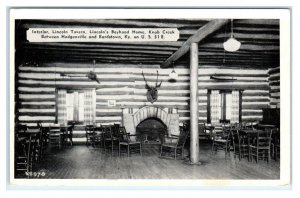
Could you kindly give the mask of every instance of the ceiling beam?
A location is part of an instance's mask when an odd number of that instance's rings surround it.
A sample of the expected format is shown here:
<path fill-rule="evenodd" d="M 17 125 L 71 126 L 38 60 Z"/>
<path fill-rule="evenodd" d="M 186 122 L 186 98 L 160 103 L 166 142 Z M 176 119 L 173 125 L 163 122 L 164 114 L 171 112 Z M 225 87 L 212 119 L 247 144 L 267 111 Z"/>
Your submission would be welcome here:
<path fill-rule="evenodd" d="M 209 35 L 214 32 L 220 28 L 230 20 L 227 19 L 220 19 L 216 20 L 213 20 L 209 22 L 205 25 L 198 29 L 197 32 L 186 41 L 183 44 L 179 49 L 168 58 L 165 62 L 161 64 L 161 68 L 165 68 L 169 67 L 172 63 L 173 62 L 177 60 L 182 56 L 188 52 L 190 47 L 191 43 L 198 43 Z"/>

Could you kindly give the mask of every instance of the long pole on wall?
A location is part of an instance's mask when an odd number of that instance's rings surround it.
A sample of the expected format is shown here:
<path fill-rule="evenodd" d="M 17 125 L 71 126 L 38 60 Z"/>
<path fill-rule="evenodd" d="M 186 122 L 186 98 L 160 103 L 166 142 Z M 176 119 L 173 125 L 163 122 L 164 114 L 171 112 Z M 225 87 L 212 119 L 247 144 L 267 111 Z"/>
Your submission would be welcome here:
<path fill-rule="evenodd" d="M 198 44 L 196 43 L 192 43 L 190 47 L 190 157 L 191 163 L 195 164 L 199 162 L 199 150 L 198 119 Z"/>

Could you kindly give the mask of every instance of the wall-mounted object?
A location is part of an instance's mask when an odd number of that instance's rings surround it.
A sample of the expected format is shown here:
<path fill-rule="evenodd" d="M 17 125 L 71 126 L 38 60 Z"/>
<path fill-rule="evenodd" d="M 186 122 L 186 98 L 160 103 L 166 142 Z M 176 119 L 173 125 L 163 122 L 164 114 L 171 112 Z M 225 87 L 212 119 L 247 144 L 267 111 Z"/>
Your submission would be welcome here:
<path fill-rule="evenodd" d="M 236 81 L 237 79 L 232 77 L 226 76 L 216 76 L 212 75 L 211 77 L 210 75 L 210 79 L 212 79 L 216 81 L 224 81 L 228 82 L 232 81 Z"/>
<path fill-rule="evenodd" d="M 97 74 L 95 72 L 95 64 L 96 62 L 97 61 L 93 60 L 93 70 L 92 70 L 86 74 L 72 74 L 60 73 L 60 76 L 72 78 L 73 76 L 74 78 L 78 77 L 76 78 L 81 77 L 86 77 L 91 80 L 94 81 L 96 81 L 99 85 L 100 83 L 100 82 L 98 78 L 97 79 Z"/>
<path fill-rule="evenodd" d="M 112 106 L 110 107 L 115 106 L 116 106 L 116 100 L 108 100 L 107 102 L 107 106 Z"/>
<path fill-rule="evenodd" d="M 142 74 L 145 82 L 146 83 L 145 87 L 147 90 L 147 101 L 152 102 L 150 103 L 155 103 L 153 102 L 157 101 L 158 97 L 158 88 L 161 86 L 162 82 L 162 80 L 158 85 L 158 70 L 157 73 L 157 77 L 156 81 L 155 86 L 152 86 L 148 85 L 147 80 L 146 80 L 143 72 L 142 70 Z"/>

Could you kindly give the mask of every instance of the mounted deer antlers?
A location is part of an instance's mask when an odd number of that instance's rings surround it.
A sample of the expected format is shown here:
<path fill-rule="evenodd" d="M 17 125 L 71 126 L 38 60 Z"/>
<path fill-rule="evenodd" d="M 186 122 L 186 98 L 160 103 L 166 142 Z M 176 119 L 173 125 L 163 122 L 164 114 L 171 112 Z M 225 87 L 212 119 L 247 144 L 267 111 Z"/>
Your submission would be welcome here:
<path fill-rule="evenodd" d="M 142 73 L 144 80 L 146 84 L 145 83 L 145 87 L 147 90 L 147 101 L 151 102 L 152 103 L 156 101 L 157 101 L 158 97 L 158 93 L 157 88 L 161 87 L 162 81 L 158 84 L 158 70 L 157 73 L 157 77 L 156 82 L 154 87 L 153 87 L 149 85 L 148 84 L 143 72 L 142 70 Z"/>

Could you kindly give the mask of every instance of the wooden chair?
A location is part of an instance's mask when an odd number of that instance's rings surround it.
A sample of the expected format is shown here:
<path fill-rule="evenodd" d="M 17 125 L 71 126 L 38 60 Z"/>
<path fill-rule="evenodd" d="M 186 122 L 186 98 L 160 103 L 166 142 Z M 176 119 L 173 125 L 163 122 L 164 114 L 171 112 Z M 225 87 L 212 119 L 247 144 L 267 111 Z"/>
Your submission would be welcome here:
<path fill-rule="evenodd" d="M 29 172 L 30 165 L 29 163 L 28 150 L 29 142 L 27 136 L 26 138 L 25 133 L 27 130 L 27 126 L 25 125 L 17 125 L 15 129 L 15 168 L 14 166 L 15 172 L 15 178 L 24 177 L 27 175 L 25 174 Z"/>
<path fill-rule="evenodd" d="M 208 140 L 209 142 L 210 138 L 210 134 L 211 135 L 209 131 L 206 131 L 206 129 L 205 124 L 200 124 L 198 125 L 199 139 L 204 140 Z"/>
<path fill-rule="evenodd" d="M 86 136 L 86 144 L 87 146 L 91 145 L 94 146 L 94 125 L 87 125 L 85 126 Z"/>
<path fill-rule="evenodd" d="M 62 142 L 63 146 L 67 146 L 68 142 L 72 147 L 73 143 L 73 130 L 75 126 L 75 124 L 73 124 L 71 125 L 63 128 L 65 129 L 62 132 Z"/>
<path fill-rule="evenodd" d="M 111 125 L 107 126 L 103 126 L 103 137 L 104 147 L 105 153 L 107 150 L 112 152 L 110 153 L 113 154 L 113 151 L 119 148 L 119 137 L 116 137 L 113 133 L 113 126 Z"/>
<path fill-rule="evenodd" d="M 236 158 L 236 156 L 238 156 L 240 161 L 241 159 L 242 158 L 247 157 L 249 160 L 249 155 L 248 140 L 246 135 L 243 135 L 239 133 L 239 129 L 237 128 L 232 128 L 231 133 L 232 137 L 232 141 L 234 154 L 234 158 Z"/>
<path fill-rule="evenodd" d="M 268 163 L 270 160 L 271 143 L 272 131 L 273 130 L 267 129 L 266 131 L 257 133 L 249 147 L 250 151 L 250 158 L 252 162 L 253 157 L 255 158 L 256 162 L 257 163 L 259 159 L 267 160 Z"/>
<path fill-rule="evenodd" d="M 142 146 L 141 142 L 137 141 L 132 139 L 133 136 L 137 136 L 135 135 L 131 135 L 128 133 L 126 131 L 125 127 L 119 127 L 119 132 L 120 130 L 119 137 L 119 156 L 121 155 L 122 151 L 122 150 L 125 146 L 126 150 L 127 156 L 130 156 L 132 152 L 133 153 L 140 153 L 138 154 L 142 155 Z"/>
<path fill-rule="evenodd" d="M 225 157 L 227 157 L 227 154 L 230 154 L 230 145 L 231 139 L 230 141 L 231 134 L 230 129 L 231 131 L 231 128 L 223 125 L 221 130 L 219 131 L 215 130 L 213 136 L 212 151 L 212 153 L 216 153 L 219 150 L 224 150 L 225 152 Z M 217 126 L 216 128 L 218 128 Z"/>
<path fill-rule="evenodd" d="M 274 160 L 277 161 L 280 157 L 280 134 L 279 129 L 274 129 L 272 133 L 273 137 L 272 138 L 272 142 L 273 150 Z"/>
<path fill-rule="evenodd" d="M 185 127 L 180 127 L 180 132 L 179 136 L 172 135 L 172 136 L 164 138 L 164 142 L 161 145 L 160 153 L 160 157 L 161 157 L 165 156 L 163 155 L 169 153 L 172 157 L 172 153 L 176 161 L 178 155 L 181 155 L 182 159 L 184 158 L 184 146 L 186 142 L 189 132 Z"/>
<path fill-rule="evenodd" d="M 104 147 L 104 137 L 103 139 L 104 132 L 104 128 L 102 126 L 98 126 L 94 128 L 94 135 L 93 140 L 94 140 L 93 144 L 94 142 L 94 146 L 95 148 L 97 144 L 100 144 L 100 147 Z"/>
<path fill-rule="evenodd" d="M 41 157 L 41 151 L 42 147 L 41 140 L 42 142 L 41 137 L 42 137 L 41 128 L 39 127 L 28 127 L 27 132 L 27 133 L 31 134 L 29 140 L 29 146 L 28 150 L 29 152 L 28 157 L 29 155 L 29 161 L 31 165 L 31 167 L 40 161 Z"/>
<path fill-rule="evenodd" d="M 49 144 L 51 149 L 56 148 L 61 149 L 62 145 L 61 133 L 60 126 L 59 124 L 55 124 L 49 127 Z"/>

